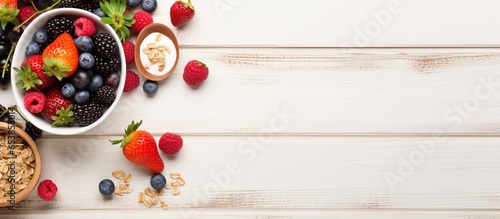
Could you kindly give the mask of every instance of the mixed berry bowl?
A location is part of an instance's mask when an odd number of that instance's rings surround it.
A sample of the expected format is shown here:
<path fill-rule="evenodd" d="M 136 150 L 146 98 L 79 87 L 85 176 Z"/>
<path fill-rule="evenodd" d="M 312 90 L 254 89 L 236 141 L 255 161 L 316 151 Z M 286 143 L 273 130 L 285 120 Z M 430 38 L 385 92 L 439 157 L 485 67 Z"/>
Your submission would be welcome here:
<path fill-rule="evenodd" d="M 19 110 L 29 121 L 39 128 L 47 132 L 59 135 L 71 135 L 83 133 L 96 127 L 112 113 L 122 95 L 125 82 L 126 63 L 123 49 L 119 38 L 112 27 L 101 22 L 99 17 L 92 13 L 79 9 L 62 8 L 51 10 L 40 15 L 27 26 L 17 44 L 11 63 L 11 82 L 15 99 Z M 70 25 L 74 25 L 74 29 L 70 31 L 66 28 Z M 33 80 L 33 74 L 37 75 L 37 80 Z M 91 31 L 94 25 L 96 31 Z"/>

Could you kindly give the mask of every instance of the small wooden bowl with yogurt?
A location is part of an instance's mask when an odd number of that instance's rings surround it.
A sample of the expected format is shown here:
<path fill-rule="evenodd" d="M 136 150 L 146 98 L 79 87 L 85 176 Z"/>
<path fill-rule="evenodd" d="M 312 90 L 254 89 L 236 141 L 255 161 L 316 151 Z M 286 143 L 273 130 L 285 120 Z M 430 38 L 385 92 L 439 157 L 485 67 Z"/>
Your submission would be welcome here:
<path fill-rule="evenodd" d="M 164 25 L 159 23 L 153 23 L 144 28 L 137 37 L 134 53 L 135 62 L 139 73 L 149 80 L 158 81 L 164 80 L 173 73 L 177 65 L 179 57 L 179 48 L 177 38 L 171 29 Z"/>

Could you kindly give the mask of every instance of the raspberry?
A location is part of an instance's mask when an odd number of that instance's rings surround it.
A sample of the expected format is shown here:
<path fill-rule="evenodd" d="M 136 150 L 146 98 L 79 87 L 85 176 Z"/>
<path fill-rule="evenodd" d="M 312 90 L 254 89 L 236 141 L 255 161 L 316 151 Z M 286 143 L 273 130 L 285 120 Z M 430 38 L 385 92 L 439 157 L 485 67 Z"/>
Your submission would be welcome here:
<path fill-rule="evenodd" d="M 172 133 L 166 132 L 168 133 L 163 134 L 160 139 L 159 142 L 159 147 L 161 151 L 169 155 L 173 155 L 179 152 L 182 147 L 183 143 L 182 137 L 179 135 Z"/>
<path fill-rule="evenodd" d="M 26 5 L 28 6 L 23 6 L 19 8 L 19 11 L 17 17 L 21 22 L 23 22 L 30 18 L 36 11 L 34 7 L 30 5 Z M 26 25 L 30 24 L 32 20 L 38 16 L 39 15 L 37 15 L 32 18 L 31 19 L 30 21 L 26 22 Z"/>
<path fill-rule="evenodd" d="M 139 11 L 137 11 L 134 15 L 134 19 L 137 21 L 131 26 L 131 30 L 137 33 L 138 33 L 144 28 L 150 24 L 153 23 L 153 17 L 148 12 L 141 10 Z"/>
<path fill-rule="evenodd" d="M 183 77 L 184 81 L 190 86 L 197 86 L 204 82 L 208 76 L 209 71 L 206 65 L 203 63 L 197 60 L 193 60 L 189 62 L 188 62 L 186 66 L 185 67 Z"/>
<path fill-rule="evenodd" d="M 39 113 L 43 110 L 45 102 L 45 96 L 42 92 L 38 91 L 29 91 L 25 94 L 24 99 L 24 104 L 25 108 L 27 108 L 29 112 L 34 113 Z"/>
<path fill-rule="evenodd" d="M 134 63 L 134 52 L 135 46 L 133 42 L 129 41 L 125 41 L 122 45 L 124 52 L 125 56 L 126 64 L 130 64 Z"/>
<path fill-rule="evenodd" d="M 130 92 L 134 90 L 138 87 L 140 83 L 140 79 L 138 75 L 135 72 L 131 71 L 127 71 L 126 73 L 126 77 L 124 89 L 124 92 Z"/>
<path fill-rule="evenodd" d="M 38 194 L 40 197 L 41 198 L 46 201 L 50 201 L 55 197 L 58 190 L 57 186 L 50 180 L 45 180 L 41 182 L 40 181 L 38 188 Z"/>
<path fill-rule="evenodd" d="M 91 36 L 95 34 L 96 32 L 96 27 L 94 23 L 89 19 L 85 17 L 80 17 L 74 22 L 75 30 L 75 35 L 78 36 Z"/>

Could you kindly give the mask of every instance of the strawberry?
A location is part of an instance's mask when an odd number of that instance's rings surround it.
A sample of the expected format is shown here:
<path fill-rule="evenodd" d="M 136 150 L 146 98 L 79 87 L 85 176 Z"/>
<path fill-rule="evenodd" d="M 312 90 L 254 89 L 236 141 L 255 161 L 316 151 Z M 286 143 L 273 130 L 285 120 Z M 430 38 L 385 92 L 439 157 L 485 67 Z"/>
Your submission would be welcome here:
<path fill-rule="evenodd" d="M 181 0 L 178 0 L 171 6 L 170 11 L 170 16 L 172 25 L 176 27 L 179 27 L 185 24 L 193 18 L 195 14 L 195 10 L 193 5 L 192 5 L 190 0 L 186 3 Z"/>
<path fill-rule="evenodd" d="M 51 77 L 45 74 L 44 70 L 42 69 L 43 65 L 43 60 L 42 55 L 32 55 L 27 58 L 23 63 L 20 69 L 18 68 L 13 68 L 17 73 L 16 78 L 20 81 L 16 85 L 17 87 L 25 89 L 27 91 L 33 88 L 42 91 L 53 85 L 57 80 L 55 77 Z"/>
<path fill-rule="evenodd" d="M 16 17 L 19 12 L 17 1 L 18 0 L 0 0 L 0 25 L 4 30 L 8 23 L 14 23 L 17 21 L 17 17 Z"/>
<path fill-rule="evenodd" d="M 52 126 L 66 126 L 74 122 L 73 113 L 72 111 L 73 107 L 73 101 L 62 96 L 61 91 L 61 86 L 52 86 L 45 94 L 45 104 L 42 112 L 49 120 L 53 121 Z"/>
<path fill-rule="evenodd" d="M 44 63 L 43 68 L 47 75 L 51 76 L 55 76 L 57 79 L 61 80 L 72 75 L 76 71 L 78 67 L 78 60 L 79 56 L 77 48 L 73 40 L 72 36 L 68 33 L 62 33 L 50 44 L 45 48 L 42 54 Z"/>
<path fill-rule="evenodd" d="M 156 142 L 153 136 L 149 132 L 142 130 L 137 130 L 142 123 L 142 119 L 139 123 L 132 122 L 125 131 L 124 138 L 119 140 L 109 140 L 113 144 L 121 144 L 123 154 L 131 163 L 137 164 L 146 168 L 154 173 L 161 173 L 164 169 L 164 164 L 159 154 Z"/>

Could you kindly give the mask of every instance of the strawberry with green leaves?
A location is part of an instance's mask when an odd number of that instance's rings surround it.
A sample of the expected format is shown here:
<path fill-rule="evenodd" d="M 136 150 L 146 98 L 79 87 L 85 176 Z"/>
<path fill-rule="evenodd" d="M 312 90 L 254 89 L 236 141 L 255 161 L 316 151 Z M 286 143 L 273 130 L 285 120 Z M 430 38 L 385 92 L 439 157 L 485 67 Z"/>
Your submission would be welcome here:
<path fill-rule="evenodd" d="M 19 11 L 18 7 L 17 0 L 0 0 L 0 25 L 4 30 L 8 23 L 17 23 L 17 19 L 16 16 L 18 15 Z"/>
<path fill-rule="evenodd" d="M 45 104 L 42 112 L 49 120 L 53 121 L 52 126 L 67 126 L 74 122 L 73 105 L 73 101 L 64 97 L 61 92 L 61 86 L 52 86 L 49 90 L 45 92 Z"/>
<path fill-rule="evenodd" d="M 180 27 L 184 25 L 193 18 L 195 14 L 195 10 L 193 4 L 192 6 L 191 0 L 188 0 L 188 2 L 185 2 L 181 0 L 177 0 L 171 7 L 170 9 L 170 13 L 171 21 L 172 25 L 176 27 Z"/>
<path fill-rule="evenodd" d="M 158 148 L 156 142 L 154 138 L 149 132 L 142 130 L 138 130 L 138 129 L 142 123 L 142 119 L 139 123 L 132 122 L 125 131 L 124 139 L 116 140 L 109 140 L 113 144 L 121 144 L 123 154 L 131 163 L 137 164 L 146 168 L 154 173 L 161 173 L 164 169 L 164 164 L 158 152 Z"/>
<path fill-rule="evenodd" d="M 48 76 L 54 76 L 61 81 L 64 78 L 69 77 L 77 70 L 78 66 L 78 60 L 79 56 L 77 48 L 73 40 L 72 36 L 68 33 L 62 33 L 50 44 L 45 48 L 42 54 L 44 63 L 43 65 L 43 69 Z"/>
<path fill-rule="evenodd" d="M 55 77 L 51 77 L 46 74 L 43 69 L 43 56 L 38 54 L 30 56 L 25 60 L 20 68 L 13 68 L 17 73 L 16 78 L 20 81 L 15 85 L 18 87 L 26 90 L 27 91 L 34 89 L 41 91 L 45 90 L 51 86 L 56 83 L 57 79 Z"/>

